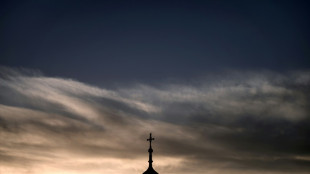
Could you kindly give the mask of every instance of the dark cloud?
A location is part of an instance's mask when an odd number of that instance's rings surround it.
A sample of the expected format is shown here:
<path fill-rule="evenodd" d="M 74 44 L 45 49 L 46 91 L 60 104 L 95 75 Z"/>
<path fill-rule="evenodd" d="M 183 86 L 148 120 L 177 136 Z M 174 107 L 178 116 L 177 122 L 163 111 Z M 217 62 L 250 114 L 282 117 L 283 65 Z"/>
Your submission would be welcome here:
<path fill-rule="evenodd" d="M 110 171 L 112 173 L 119 173 L 126 170 L 130 173 L 142 172 L 146 168 L 147 156 L 147 146 L 146 137 L 149 132 L 153 132 L 156 139 L 154 143 L 154 164 L 159 172 L 174 173 L 227 173 L 292 173 L 309 172 L 310 153 L 309 149 L 310 143 L 309 89 L 310 73 L 306 71 L 279 73 L 262 71 L 258 72 L 236 72 L 224 73 L 199 79 L 192 83 L 159 83 L 153 86 L 142 84 L 132 84 L 112 89 L 105 89 L 69 79 L 54 78 L 26 73 L 15 69 L 2 68 L 0 83 L 1 92 L 0 105 L 0 160 L 5 162 L 0 164 L 3 171 L 26 173 L 43 173 L 47 171 L 61 172 L 59 171 L 73 172 L 84 171 L 92 166 L 97 166 L 91 171 L 96 172 Z M 28 164 L 15 166 L 13 164 Z M 31 168 L 26 166 L 32 166 L 38 170 Z"/>

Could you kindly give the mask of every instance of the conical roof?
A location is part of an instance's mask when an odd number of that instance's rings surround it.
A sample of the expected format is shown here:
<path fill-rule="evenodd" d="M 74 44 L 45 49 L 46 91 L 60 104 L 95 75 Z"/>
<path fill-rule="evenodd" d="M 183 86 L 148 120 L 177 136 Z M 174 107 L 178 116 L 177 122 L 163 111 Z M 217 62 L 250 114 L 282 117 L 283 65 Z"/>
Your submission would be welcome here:
<path fill-rule="evenodd" d="M 148 169 L 142 174 L 159 174 L 153 169 L 152 165 L 152 161 L 153 163 L 152 158 L 152 154 L 153 150 L 151 144 L 152 141 L 155 140 L 152 136 L 151 132 L 150 135 L 149 139 L 146 140 L 150 142 L 150 146 L 148 151 L 149 153 L 149 159 L 148 163 L 149 161 L 149 165 Z"/>
<path fill-rule="evenodd" d="M 151 167 L 150 167 L 142 174 L 159 174 Z"/>

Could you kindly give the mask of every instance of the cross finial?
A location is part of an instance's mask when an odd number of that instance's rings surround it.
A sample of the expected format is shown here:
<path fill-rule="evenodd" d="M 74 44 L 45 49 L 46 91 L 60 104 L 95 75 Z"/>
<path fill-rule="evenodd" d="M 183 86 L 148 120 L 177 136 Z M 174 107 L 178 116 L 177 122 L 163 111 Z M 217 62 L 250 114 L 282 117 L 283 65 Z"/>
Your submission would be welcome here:
<path fill-rule="evenodd" d="M 146 140 L 149 141 L 150 141 L 150 147 L 151 145 L 151 141 L 156 139 L 152 138 L 152 133 L 150 133 L 150 135 L 149 139 Z"/>

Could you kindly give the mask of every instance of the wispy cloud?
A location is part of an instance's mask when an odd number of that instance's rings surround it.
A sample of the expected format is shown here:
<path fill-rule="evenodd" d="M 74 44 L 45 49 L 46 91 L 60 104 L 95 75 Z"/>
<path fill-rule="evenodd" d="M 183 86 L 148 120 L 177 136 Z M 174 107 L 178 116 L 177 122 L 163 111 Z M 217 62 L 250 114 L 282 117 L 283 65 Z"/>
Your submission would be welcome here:
<path fill-rule="evenodd" d="M 1 67 L 0 74 L 0 173 L 84 173 L 135 173 L 143 172 L 147 166 L 147 144 L 145 140 L 148 132 L 153 132 L 156 138 L 155 145 L 154 164 L 157 171 L 161 173 L 259 173 L 283 173 L 288 172 L 301 173 L 310 171 L 309 133 L 310 133 L 309 99 L 310 71 L 300 71 L 280 73 L 262 71 L 258 72 L 230 72 L 199 79 L 192 83 L 158 83 L 157 85 L 135 84 L 126 85 L 111 89 L 102 88 L 69 79 L 47 77 L 38 71 L 24 69 L 20 70 L 5 67 Z"/>

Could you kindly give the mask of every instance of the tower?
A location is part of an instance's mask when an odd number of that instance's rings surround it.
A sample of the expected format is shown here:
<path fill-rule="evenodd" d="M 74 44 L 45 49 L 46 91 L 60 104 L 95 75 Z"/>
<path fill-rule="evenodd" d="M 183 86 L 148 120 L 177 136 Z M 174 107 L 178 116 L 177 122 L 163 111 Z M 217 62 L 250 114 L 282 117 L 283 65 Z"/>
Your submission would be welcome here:
<path fill-rule="evenodd" d="M 156 139 L 152 138 L 152 134 L 150 132 L 150 136 L 149 139 L 146 140 L 150 142 L 150 146 L 148 150 L 149 154 L 149 159 L 148 163 L 149 161 L 149 165 L 148 169 L 142 174 L 159 174 L 153 169 L 152 165 L 152 161 L 153 163 L 152 158 L 152 154 L 153 150 L 151 144 L 152 141 Z"/>

